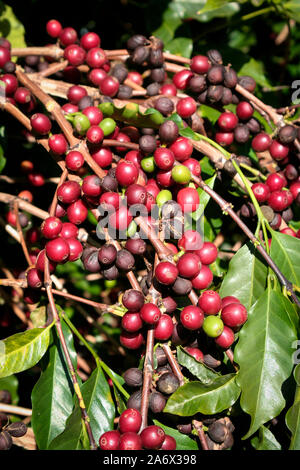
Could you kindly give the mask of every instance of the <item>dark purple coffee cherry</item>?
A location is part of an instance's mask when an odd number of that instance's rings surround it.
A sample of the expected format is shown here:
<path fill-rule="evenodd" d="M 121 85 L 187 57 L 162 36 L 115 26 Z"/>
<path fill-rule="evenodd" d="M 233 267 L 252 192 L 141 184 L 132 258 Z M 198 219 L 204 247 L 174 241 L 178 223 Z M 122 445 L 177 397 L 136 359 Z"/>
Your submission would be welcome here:
<path fill-rule="evenodd" d="M 286 125 L 282 127 L 281 127 L 278 134 L 278 140 L 283 144 L 291 144 L 297 137 L 297 130 L 294 126 L 290 125 Z"/>
<path fill-rule="evenodd" d="M 170 144 L 174 142 L 177 138 L 179 134 L 179 130 L 177 124 L 172 121 L 168 120 L 166 121 L 160 125 L 159 132 L 160 139 L 162 143 Z"/>
<path fill-rule="evenodd" d="M 13 443 L 12 438 L 8 432 L 6 431 L 2 431 L 0 434 L 0 450 L 9 450 L 12 446 Z"/>
<path fill-rule="evenodd" d="M 236 85 L 238 81 L 238 79 L 236 71 L 230 67 L 225 67 L 224 74 L 224 86 L 230 88 L 234 88 Z"/>
<path fill-rule="evenodd" d="M 102 273 L 105 279 L 108 280 L 114 280 L 118 278 L 119 276 L 119 272 L 116 266 L 114 265 L 112 266 L 107 268 L 103 270 L 102 269 Z"/>
<path fill-rule="evenodd" d="M 165 407 L 166 403 L 166 398 L 162 393 L 155 391 L 153 392 L 151 392 L 149 399 L 149 406 L 150 410 L 154 413 L 161 413 Z"/>
<path fill-rule="evenodd" d="M 117 252 L 116 265 L 116 267 L 122 270 L 127 272 L 131 270 L 135 264 L 135 260 L 133 256 L 129 251 L 125 249 L 122 249 Z"/>
<path fill-rule="evenodd" d="M 84 255 L 83 260 L 84 268 L 88 271 L 94 273 L 99 272 L 101 268 L 98 258 L 98 249 L 91 251 L 88 255 Z"/>
<path fill-rule="evenodd" d="M 207 431 L 209 436 L 213 441 L 217 443 L 221 443 L 224 442 L 228 432 L 226 425 L 218 420 L 216 420 L 208 427 L 208 431 Z"/>
<path fill-rule="evenodd" d="M 146 251 L 147 246 L 145 241 L 143 239 L 137 238 L 133 238 L 126 241 L 125 248 L 126 249 L 131 253 L 134 255 L 143 255 Z"/>
<path fill-rule="evenodd" d="M 3 389 L 5 390 L 0 390 L 0 403 L 9 404 L 10 404 L 12 400 L 11 393 L 7 390 Z"/>
<path fill-rule="evenodd" d="M 222 95 L 221 100 L 222 105 L 225 106 L 231 103 L 232 103 L 233 99 L 233 95 L 231 90 L 229 88 L 225 87 L 223 87 L 223 91 Z"/>
<path fill-rule="evenodd" d="M 172 113 L 174 109 L 174 105 L 171 99 L 170 99 L 166 97 L 159 97 L 155 102 L 155 109 L 156 109 L 162 114 L 165 116 L 166 116 Z"/>
<path fill-rule="evenodd" d="M 146 37 L 142 35 L 138 34 L 137 34 L 135 35 L 134 35 L 127 40 L 127 49 L 132 50 L 133 50 L 140 46 L 144 46 L 148 44 L 148 41 Z"/>
<path fill-rule="evenodd" d="M 121 83 L 126 79 L 128 75 L 128 71 L 126 67 L 122 64 L 116 64 L 113 68 L 112 66 L 111 75 L 113 76 Z"/>
<path fill-rule="evenodd" d="M 241 143 L 245 143 L 249 140 L 250 136 L 250 131 L 247 125 L 241 124 L 239 124 L 234 130 L 234 138 L 236 142 Z"/>
<path fill-rule="evenodd" d="M 154 67 L 159 67 L 163 65 L 164 64 L 164 60 L 163 53 L 161 49 L 152 49 L 150 50 L 149 59 L 149 63 Z"/>
<path fill-rule="evenodd" d="M 158 367 L 159 366 L 162 366 L 166 364 L 168 360 L 166 355 L 162 347 L 160 347 L 160 346 L 156 348 L 155 353 L 156 358 Z"/>
<path fill-rule="evenodd" d="M 140 65 L 148 59 L 149 55 L 149 49 L 146 49 L 148 48 L 141 46 L 139 46 L 135 48 L 131 56 L 131 59 L 132 63 Z"/>
<path fill-rule="evenodd" d="M 165 78 L 165 70 L 163 67 L 159 67 L 151 70 L 150 77 L 153 82 L 161 83 L 164 82 Z"/>
<path fill-rule="evenodd" d="M 207 54 L 206 54 L 209 60 L 213 65 L 217 64 L 222 65 L 223 63 L 222 55 L 221 54 L 218 50 L 214 49 L 212 49 L 208 51 Z"/>
<path fill-rule="evenodd" d="M 172 287 L 173 292 L 178 295 L 185 295 L 189 294 L 192 289 L 192 285 L 191 281 L 178 276 Z"/>
<path fill-rule="evenodd" d="M 255 90 L 256 86 L 256 82 L 252 77 L 248 76 L 240 76 L 239 78 L 238 76 L 238 81 L 239 85 L 240 85 L 248 91 L 252 93 Z"/>
<path fill-rule="evenodd" d="M 142 307 L 143 307 L 144 303 L 144 298 L 143 294 L 139 291 L 134 289 L 128 289 L 130 290 L 126 290 L 122 297 L 122 302 L 125 308 L 126 308 L 131 312 L 139 312 Z"/>
<path fill-rule="evenodd" d="M 218 102 L 222 99 L 224 86 L 220 85 L 212 85 L 208 87 L 207 94 L 207 99 L 210 103 L 214 103 Z"/>
<path fill-rule="evenodd" d="M 160 87 L 160 83 L 156 82 L 154 82 L 147 86 L 146 91 L 148 96 L 155 96 L 159 94 Z"/>
<path fill-rule="evenodd" d="M 24 436 L 27 432 L 27 427 L 25 423 L 21 422 L 15 422 L 6 427 L 6 431 L 13 437 L 20 437 Z"/>
<path fill-rule="evenodd" d="M 169 395 L 175 392 L 180 385 L 179 380 L 172 372 L 167 372 L 169 373 L 164 373 L 159 379 L 157 382 L 157 389 L 162 393 Z"/>
<path fill-rule="evenodd" d="M 246 123 L 246 125 L 251 133 L 252 134 L 258 134 L 260 131 L 261 133 L 261 126 L 259 122 L 256 118 L 251 117 Z"/>
<path fill-rule="evenodd" d="M 142 391 L 142 389 L 135 391 L 129 398 L 127 402 L 127 407 L 136 409 L 140 411 L 141 407 Z"/>
<path fill-rule="evenodd" d="M 132 96 L 133 90 L 130 86 L 122 84 L 119 87 L 118 93 L 117 94 L 117 98 L 120 99 L 125 100 L 129 100 Z"/>
<path fill-rule="evenodd" d="M 189 89 L 192 93 L 202 93 L 207 87 L 207 85 L 206 80 L 204 75 L 194 75 L 189 81 L 188 83 Z"/>
<path fill-rule="evenodd" d="M 221 65 L 213 65 L 208 71 L 207 75 L 207 79 L 210 84 L 215 85 L 222 83 L 224 79 L 224 67 Z"/>
<path fill-rule="evenodd" d="M 141 387 L 143 383 L 143 373 L 141 369 L 135 368 L 131 368 L 127 370 L 126 370 L 123 376 L 124 379 L 126 384 L 131 387 Z"/>
<path fill-rule="evenodd" d="M 101 265 L 108 266 L 115 262 L 115 261 L 117 257 L 117 251 L 115 247 L 111 244 L 105 244 L 105 245 L 101 247 L 98 253 L 98 259 L 101 264 Z"/>
<path fill-rule="evenodd" d="M 152 154 L 155 150 L 157 146 L 155 137 L 151 135 L 143 135 L 139 140 L 139 147 L 142 152 L 146 155 Z"/>

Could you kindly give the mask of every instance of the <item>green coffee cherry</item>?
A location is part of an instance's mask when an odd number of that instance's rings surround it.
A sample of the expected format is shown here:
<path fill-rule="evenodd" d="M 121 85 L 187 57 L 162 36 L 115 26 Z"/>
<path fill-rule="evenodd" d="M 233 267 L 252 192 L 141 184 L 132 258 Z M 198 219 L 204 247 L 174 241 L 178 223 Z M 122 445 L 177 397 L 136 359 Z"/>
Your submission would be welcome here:
<path fill-rule="evenodd" d="M 171 173 L 172 177 L 172 178 L 176 183 L 185 184 L 189 183 L 189 182 L 191 178 L 191 174 L 190 169 L 183 165 L 177 165 L 175 166 L 174 166 Z"/>
<path fill-rule="evenodd" d="M 155 163 L 154 158 L 152 155 L 141 160 L 141 166 L 144 171 L 148 173 L 150 173 L 154 171 L 156 167 Z"/>
<path fill-rule="evenodd" d="M 104 284 L 105 288 L 108 288 L 109 289 L 114 287 L 117 286 L 117 280 L 104 280 Z"/>
<path fill-rule="evenodd" d="M 170 200 L 172 200 L 172 193 L 168 190 L 161 190 L 158 194 L 156 198 L 156 202 L 159 207 L 162 207 L 164 203 L 165 203 Z"/>
<path fill-rule="evenodd" d="M 102 112 L 103 114 L 107 116 L 111 116 L 114 112 L 114 107 L 113 103 L 109 102 L 105 102 L 100 104 L 99 103 L 98 107 Z"/>
<path fill-rule="evenodd" d="M 109 134 L 113 133 L 116 127 L 116 123 L 113 119 L 109 118 L 105 118 L 100 122 L 99 126 L 102 130 L 104 134 L 104 136 L 108 136 Z"/>
<path fill-rule="evenodd" d="M 136 117 L 139 109 L 139 105 L 136 103 L 129 103 L 123 108 L 122 113 L 122 117 L 124 117 L 126 119 L 131 119 Z"/>
<path fill-rule="evenodd" d="M 128 237 L 129 238 L 133 237 L 135 234 L 137 230 L 137 225 L 133 220 L 129 225 L 127 229 L 126 233 Z"/>
<path fill-rule="evenodd" d="M 158 111 L 156 111 L 149 115 L 151 122 L 157 125 L 159 125 L 163 123 L 165 119 L 164 118 L 162 114 Z"/>
<path fill-rule="evenodd" d="M 73 120 L 73 125 L 79 135 L 85 135 L 90 126 L 91 125 L 89 120 L 88 117 L 81 113 L 75 116 Z"/>
<path fill-rule="evenodd" d="M 204 320 L 202 327 L 207 336 L 215 338 L 220 335 L 223 331 L 224 327 L 224 323 L 223 322 L 219 317 L 212 315 L 211 316 L 207 316 Z"/>

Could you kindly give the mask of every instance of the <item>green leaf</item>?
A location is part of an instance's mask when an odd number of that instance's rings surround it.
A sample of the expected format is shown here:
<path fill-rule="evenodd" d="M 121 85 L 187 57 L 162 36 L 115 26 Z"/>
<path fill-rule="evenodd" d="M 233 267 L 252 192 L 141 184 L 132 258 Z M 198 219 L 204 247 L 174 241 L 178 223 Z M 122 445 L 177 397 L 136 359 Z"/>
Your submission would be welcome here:
<path fill-rule="evenodd" d="M 189 138 L 197 141 L 201 139 L 198 136 L 191 128 L 187 127 L 179 131 L 179 133 L 181 136 Z"/>
<path fill-rule="evenodd" d="M 274 231 L 272 231 L 272 240 L 271 245 L 270 256 L 290 282 L 297 285 L 300 289 L 300 240 L 294 237 Z"/>
<path fill-rule="evenodd" d="M 249 75 L 260 85 L 264 87 L 270 87 L 271 85 L 265 75 L 265 72 L 263 63 L 252 58 L 251 57 L 250 61 L 243 65 L 238 72 L 238 75 Z"/>
<path fill-rule="evenodd" d="M 259 255 L 255 250 L 254 246 L 249 242 L 239 249 L 230 261 L 228 271 L 223 281 L 219 292 L 222 298 L 229 295 L 235 295 L 248 310 L 263 293 L 265 288 L 267 276 L 267 267 L 261 259 Z"/>
<path fill-rule="evenodd" d="M 66 422 L 73 409 L 73 387 L 71 377 L 66 362 L 64 354 L 57 332 L 53 329 L 51 343 L 43 362 L 42 374 L 32 390 L 32 425 L 38 448 L 42 450 L 48 449 L 51 441 L 65 429 Z M 64 322 L 62 322 L 62 328 L 67 347 L 70 354 L 72 362 L 76 369 L 77 357 L 73 342 L 73 336 L 71 332 Z"/>
<path fill-rule="evenodd" d="M 289 450 L 300 450 L 300 363 L 295 368 L 293 373 L 296 383 L 296 390 L 294 402 L 287 412 L 286 417 L 286 424 L 288 428 L 292 434 Z"/>
<path fill-rule="evenodd" d="M 213 124 L 215 124 L 221 114 L 221 112 L 209 106 L 202 104 L 201 103 L 200 109 L 200 113 L 202 118 L 206 118 Z"/>
<path fill-rule="evenodd" d="M 18 385 L 19 385 L 17 377 L 13 375 L 8 376 L 10 377 L 1 378 L 0 381 L 0 390 L 7 390 L 11 394 L 12 402 L 13 405 L 17 405 L 19 400 L 18 391 Z"/>
<path fill-rule="evenodd" d="M 259 435 L 251 439 L 251 443 L 253 447 L 257 450 L 281 450 L 281 446 L 279 442 L 278 442 L 273 434 L 269 429 L 262 425 L 259 429 Z"/>
<path fill-rule="evenodd" d="M 50 330 L 53 325 L 53 323 L 46 328 L 36 328 L 20 333 L 18 333 L 7 338 L 0 342 L 0 378 L 9 376 L 13 374 L 21 372 L 30 368 L 37 364 L 46 352 L 49 345 L 50 335 Z"/>
<path fill-rule="evenodd" d="M 0 18 L 0 36 L 7 38 L 11 43 L 12 47 L 15 48 L 19 47 L 21 48 L 26 47 L 25 38 L 25 31 L 24 27 L 20 21 L 16 17 L 11 7 L 4 4 L 1 0 L 0 5 L 0 9 L 1 13 Z"/>
<path fill-rule="evenodd" d="M 0 144 L 0 173 L 2 172 L 6 164 L 6 160 L 7 161 L 5 157 L 4 156 L 4 151 L 2 146 Z"/>
<path fill-rule="evenodd" d="M 192 53 L 193 47 L 193 43 L 192 39 L 187 38 L 183 37 L 177 37 L 171 41 L 168 42 L 165 46 L 165 51 L 179 56 L 190 58 Z"/>
<path fill-rule="evenodd" d="M 200 207 L 203 206 L 202 209 L 205 209 L 208 203 L 211 198 L 211 196 L 202 189 L 200 188 L 197 189 L 200 197 Z M 213 189 L 215 182 L 217 174 L 215 174 L 210 178 L 204 181 L 206 185 Z M 197 211 L 194 212 L 197 213 Z"/>
<path fill-rule="evenodd" d="M 181 433 L 179 431 L 169 427 L 156 420 L 153 420 L 154 424 L 161 427 L 164 430 L 166 434 L 171 436 L 172 437 L 176 440 L 176 450 L 198 450 L 198 446 L 195 440 L 192 439 L 188 436 Z"/>
<path fill-rule="evenodd" d="M 259 427 L 279 414 L 285 406 L 285 401 L 281 391 L 282 383 L 290 376 L 293 366 L 293 342 L 298 337 L 294 320 L 295 312 L 292 303 L 280 293 L 269 287 L 250 310 L 248 320 L 240 331 L 239 340 L 234 352 L 236 361 L 239 365 L 240 369 L 237 381 L 242 389 L 241 400 L 241 408 L 251 416 L 250 428 L 243 439 L 249 438 Z"/>
<path fill-rule="evenodd" d="M 159 38 L 166 44 L 174 38 L 175 30 L 176 32 L 177 27 L 181 25 L 181 19 L 177 10 L 176 9 L 168 8 L 163 14 L 162 19 L 163 21 L 160 27 L 153 32 L 153 35 Z"/>
<path fill-rule="evenodd" d="M 285 13 L 289 15 L 289 17 L 293 19 L 298 22 L 300 22 L 300 1 L 298 0 L 290 0 L 292 1 L 285 2 L 281 2 L 281 6 L 285 9 Z"/>
<path fill-rule="evenodd" d="M 46 306 L 43 305 L 38 307 L 30 313 L 30 318 L 35 328 L 43 327 L 45 324 L 47 320 L 47 317 Z"/>
<path fill-rule="evenodd" d="M 176 414 L 180 416 L 191 416 L 197 413 L 209 414 L 207 415 L 218 413 L 228 408 L 234 404 L 238 398 L 240 393 L 240 389 L 236 382 L 236 374 L 229 374 L 219 377 L 210 384 L 205 385 L 198 382 L 190 382 L 178 388 L 173 395 L 169 398 L 164 411 L 172 414 Z"/>
<path fill-rule="evenodd" d="M 101 434 L 109 430 L 113 429 L 113 423 L 115 415 L 115 409 L 108 384 L 103 373 L 102 369 L 99 365 L 93 372 L 87 381 L 82 385 L 81 389 L 87 412 L 90 419 L 90 423 L 95 441 L 98 442 Z M 76 450 L 82 448 L 83 431 L 82 426 L 81 412 L 78 403 L 67 422 L 65 431 L 55 438 L 48 449 L 52 450 Z"/>
<path fill-rule="evenodd" d="M 184 366 L 187 369 L 196 377 L 200 380 L 201 383 L 208 384 L 212 383 L 219 375 L 218 373 L 206 366 L 202 363 L 198 361 L 192 356 L 186 352 L 180 345 L 177 349 L 177 359 L 180 365 Z"/>

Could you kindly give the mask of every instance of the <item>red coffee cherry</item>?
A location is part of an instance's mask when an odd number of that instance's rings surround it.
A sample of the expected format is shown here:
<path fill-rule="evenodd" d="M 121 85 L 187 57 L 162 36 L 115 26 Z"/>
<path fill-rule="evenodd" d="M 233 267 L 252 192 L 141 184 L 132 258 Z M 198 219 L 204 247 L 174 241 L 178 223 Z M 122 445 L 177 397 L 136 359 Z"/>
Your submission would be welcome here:
<path fill-rule="evenodd" d="M 160 450 L 176 450 L 176 441 L 173 437 L 169 435 L 165 435 L 165 438 L 162 445 L 161 444 Z"/>
<path fill-rule="evenodd" d="M 187 167 L 194 176 L 200 176 L 201 172 L 201 168 L 200 164 L 197 160 L 193 158 L 189 158 L 183 162 L 183 165 Z"/>
<path fill-rule="evenodd" d="M 131 312 L 139 312 L 142 307 L 143 307 L 144 303 L 144 298 L 143 294 L 139 291 L 134 289 L 128 289 L 130 290 L 126 290 L 122 297 L 122 302 L 125 308 L 126 308 Z"/>
<path fill-rule="evenodd" d="M 204 314 L 202 309 L 201 311 L 201 308 L 194 306 L 185 306 L 181 312 L 180 316 L 180 320 L 182 324 L 186 329 L 191 330 L 198 330 L 202 326 L 204 319 Z"/>
<path fill-rule="evenodd" d="M 206 74 L 211 66 L 207 56 L 201 55 L 197 55 L 191 58 L 190 67 L 193 72 L 200 74 Z"/>
<path fill-rule="evenodd" d="M 140 429 L 142 422 L 142 418 L 141 413 L 137 410 L 133 408 L 129 408 L 124 411 L 123 412 L 120 416 L 119 421 L 119 427 L 121 434 L 128 432 L 138 433 Z"/>
<path fill-rule="evenodd" d="M 99 35 L 94 32 L 88 32 L 83 35 L 80 40 L 80 45 L 86 50 L 87 50 L 94 48 L 99 48 L 101 41 Z"/>
<path fill-rule="evenodd" d="M 63 29 L 62 30 L 59 35 L 59 39 L 61 43 L 63 46 L 67 46 L 71 44 L 74 44 L 77 40 L 77 33 L 75 29 L 71 27 L 67 27 Z"/>
<path fill-rule="evenodd" d="M 283 176 L 281 174 L 277 173 L 273 173 L 269 174 L 266 180 L 266 184 L 269 188 L 271 193 L 278 190 L 281 190 L 287 183 Z"/>
<path fill-rule="evenodd" d="M 101 450 L 108 450 L 110 451 L 119 449 L 120 436 L 121 436 L 119 431 L 115 430 L 111 431 L 108 431 L 101 435 L 99 441 L 99 445 Z"/>
<path fill-rule="evenodd" d="M 104 50 L 99 47 L 96 47 L 89 49 L 86 55 L 86 63 L 92 68 L 98 68 L 103 67 L 107 60 L 107 57 L 104 51 Z"/>
<path fill-rule="evenodd" d="M 74 261 L 80 258 L 82 254 L 83 250 L 83 247 L 79 240 L 78 240 L 75 238 L 67 238 L 64 240 L 66 240 L 69 246 L 69 254 L 68 261 Z"/>
<path fill-rule="evenodd" d="M 172 334 L 173 330 L 173 324 L 172 320 L 170 316 L 166 314 L 162 314 L 158 322 L 155 326 L 154 333 L 155 338 L 158 340 L 164 341 L 170 338 Z"/>
<path fill-rule="evenodd" d="M 89 106 L 84 109 L 83 109 L 82 113 L 86 115 L 88 118 L 92 126 L 94 125 L 98 125 L 102 120 L 103 118 L 103 114 L 100 109 L 95 106 Z"/>
<path fill-rule="evenodd" d="M 251 105 L 251 104 L 246 101 L 242 101 L 237 105 L 236 112 L 237 116 L 242 120 L 248 120 L 252 117 L 254 110 L 254 109 Z"/>
<path fill-rule="evenodd" d="M 263 202 L 267 201 L 268 198 L 270 194 L 270 190 L 267 184 L 265 184 L 260 182 L 258 183 L 254 183 L 251 188 L 258 202 L 262 203 Z"/>
<path fill-rule="evenodd" d="M 233 343 L 235 339 L 234 333 L 232 329 L 225 325 L 223 331 L 219 337 L 215 338 L 215 343 L 219 346 L 224 349 L 228 349 Z"/>
<path fill-rule="evenodd" d="M 70 204 L 78 200 L 80 196 L 81 192 L 81 189 L 80 184 L 74 181 L 67 181 L 62 184 L 58 187 L 57 194 L 58 200 L 64 204 Z"/>
<path fill-rule="evenodd" d="M 140 330 L 143 326 L 143 322 L 141 317 L 139 313 L 131 313 L 127 312 L 122 318 L 121 324 L 123 329 L 127 331 L 128 332 L 136 332 Z"/>
<path fill-rule="evenodd" d="M 142 320 L 146 323 L 152 325 L 157 324 L 161 316 L 161 312 L 160 310 L 155 304 L 151 303 L 147 303 L 145 304 L 144 304 L 140 311 L 140 315 Z"/>
<path fill-rule="evenodd" d="M 268 199 L 268 203 L 269 205 L 273 210 L 281 212 L 287 208 L 289 204 L 289 200 L 286 191 L 275 191 L 270 194 L 270 195 Z"/>
<path fill-rule="evenodd" d="M 3 68 L 8 61 L 10 61 L 11 57 L 10 50 L 5 47 L 1 46 L 0 47 L 0 68 Z"/>
<path fill-rule="evenodd" d="M 83 48 L 75 44 L 70 44 L 72 45 L 67 46 L 65 50 L 64 51 L 64 57 L 69 63 L 70 64 L 74 66 L 78 66 L 84 63 L 86 55 L 86 54 Z"/>
<path fill-rule="evenodd" d="M 128 432 L 121 435 L 119 443 L 119 450 L 142 450 L 142 444 L 141 437 L 137 434 L 132 432 Z"/>
<path fill-rule="evenodd" d="M 258 133 L 253 139 L 251 144 L 253 149 L 258 152 L 262 152 L 268 149 L 269 149 L 270 145 L 271 145 L 272 141 L 271 137 L 267 134 L 265 133 Z"/>
<path fill-rule="evenodd" d="M 87 130 L 86 135 L 87 141 L 94 145 L 99 144 L 103 141 L 104 137 L 104 134 L 102 129 L 97 125 L 93 125 Z"/>
<path fill-rule="evenodd" d="M 296 233 L 292 228 L 288 227 L 285 228 L 281 230 L 280 229 L 280 233 L 286 234 L 294 237 L 297 237 Z"/>
<path fill-rule="evenodd" d="M 218 254 L 218 250 L 216 246 L 211 242 L 204 242 L 202 248 L 198 250 L 195 252 L 200 259 L 201 263 L 205 265 L 208 265 L 214 262 L 217 258 Z"/>
<path fill-rule="evenodd" d="M 185 347 L 185 350 L 198 361 L 200 362 L 204 362 L 203 361 L 204 356 L 202 351 L 200 349 L 191 347 Z"/>
<path fill-rule="evenodd" d="M 234 139 L 234 134 L 231 132 L 217 132 L 215 135 L 215 139 L 218 144 L 222 146 L 226 146 L 231 145 Z"/>
<path fill-rule="evenodd" d="M 175 157 L 173 152 L 170 149 L 162 147 L 160 147 L 155 150 L 154 155 L 154 159 L 157 166 L 159 168 L 162 170 L 169 170 L 172 168 L 175 161 Z"/>
<path fill-rule="evenodd" d="M 95 175 L 88 175 L 83 179 L 82 190 L 84 194 L 91 197 L 95 197 L 100 196 L 101 192 L 101 181 L 99 177 Z"/>
<path fill-rule="evenodd" d="M 276 161 L 280 161 L 285 159 L 289 153 L 289 147 L 280 143 L 279 141 L 275 140 L 273 140 L 269 148 L 269 150 L 272 156 Z"/>
<path fill-rule="evenodd" d="M 173 83 L 176 87 L 178 89 L 183 90 L 188 87 L 188 83 L 193 74 L 190 69 L 184 69 L 186 70 L 182 70 L 179 72 L 175 73 L 172 79 Z"/>
<path fill-rule="evenodd" d="M 184 119 L 188 118 L 197 111 L 197 106 L 196 102 L 193 98 L 189 97 L 186 98 L 183 98 L 178 101 L 176 108 L 177 113 Z"/>
<path fill-rule="evenodd" d="M 179 240 L 178 245 L 178 246 L 181 250 L 190 251 L 192 252 L 196 250 L 200 250 L 203 245 L 202 237 L 201 237 L 200 233 L 194 230 L 187 230 L 183 235 L 183 237 Z"/>
<path fill-rule="evenodd" d="M 69 222 L 64 222 L 63 224 L 62 222 L 62 227 L 60 232 L 60 236 L 63 238 L 77 238 L 78 234 L 78 227 L 75 225 Z"/>
<path fill-rule="evenodd" d="M 45 249 L 46 247 L 46 252 L 47 256 L 50 260 L 55 262 L 57 263 L 61 263 L 67 260 L 69 255 L 69 246 L 66 240 L 62 238 L 55 238 L 47 242 Z"/>
<path fill-rule="evenodd" d="M 62 26 L 60 22 L 58 20 L 52 19 L 54 20 L 49 20 L 46 25 L 46 30 L 50 37 L 51 36 L 53 38 L 57 38 L 60 34 L 62 30 Z"/>
<path fill-rule="evenodd" d="M 114 97 L 117 93 L 119 89 L 119 84 L 118 80 L 114 77 L 110 76 L 107 76 L 101 81 L 100 86 L 100 91 L 103 95 L 111 97 Z"/>
<path fill-rule="evenodd" d="M 177 195 L 177 201 L 181 207 L 184 213 L 194 212 L 198 207 L 200 202 L 199 195 L 196 189 L 187 187 L 180 190 Z"/>
<path fill-rule="evenodd" d="M 77 85 L 74 85 L 69 88 L 67 93 L 67 97 L 71 104 L 73 104 L 77 105 L 82 98 L 88 95 L 86 89 L 81 86 Z"/>
<path fill-rule="evenodd" d="M 120 335 L 120 341 L 121 345 L 122 345 L 128 349 L 137 349 L 143 344 L 144 340 L 142 333 L 138 331 L 139 332 L 128 332 L 124 330 L 123 330 Z"/>
<path fill-rule="evenodd" d="M 127 161 L 122 161 L 117 164 L 116 171 L 116 178 L 119 184 L 126 187 L 134 183 L 136 183 L 138 176 L 138 169 L 131 162 Z"/>
<path fill-rule="evenodd" d="M 220 311 L 222 306 L 222 303 L 220 295 L 216 292 L 211 290 L 209 290 L 202 293 L 198 301 L 198 304 L 201 309 L 208 315 L 214 315 Z"/>
<path fill-rule="evenodd" d="M 88 214 L 88 210 L 86 206 L 82 200 L 78 198 L 78 200 L 69 205 L 67 209 L 67 215 L 70 222 L 76 225 L 78 225 L 82 223 L 87 218 Z"/>
<path fill-rule="evenodd" d="M 76 151 L 70 151 L 67 155 L 65 160 L 67 168 L 72 171 L 76 171 L 83 167 L 84 163 L 84 158 L 82 154 L 80 152 Z"/>
<path fill-rule="evenodd" d="M 43 277 L 41 273 L 38 269 L 34 268 L 32 268 L 27 271 L 26 276 L 28 287 L 33 288 L 39 288 L 42 286 L 43 282 Z"/>
<path fill-rule="evenodd" d="M 15 101 L 19 104 L 24 105 L 28 104 L 31 100 L 31 94 L 29 90 L 27 88 L 23 87 L 18 87 L 15 92 L 13 97 Z"/>
<path fill-rule="evenodd" d="M 39 253 L 36 260 L 36 267 L 39 271 L 44 272 L 45 268 L 45 262 L 46 250 L 44 249 L 39 252 Z M 49 269 L 50 273 L 54 272 L 56 267 L 56 263 L 55 263 L 50 260 L 49 261 Z"/>
<path fill-rule="evenodd" d="M 89 72 L 88 77 L 88 78 L 92 84 L 99 87 L 105 77 L 107 77 L 107 73 L 105 72 L 103 68 L 94 68 Z"/>
<path fill-rule="evenodd" d="M 191 143 L 190 139 L 188 139 L 184 137 L 179 137 L 170 145 L 169 149 L 174 153 L 175 159 L 179 161 L 179 162 L 183 162 L 189 158 L 190 158 L 193 152 L 193 146 Z"/>
<path fill-rule="evenodd" d="M 162 284 L 166 285 L 170 285 L 174 283 L 179 273 L 177 268 L 173 263 L 167 262 L 160 262 L 157 266 L 155 270 L 155 276 L 158 281 Z"/>
<path fill-rule="evenodd" d="M 159 449 L 163 443 L 165 438 L 165 433 L 161 427 L 155 425 L 151 425 L 145 428 L 144 428 L 140 435 L 142 443 L 142 446 L 146 449 Z"/>
<path fill-rule="evenodd" d="M 298 195 L 300 192 L 300 181 L 295 181 L 297 182 L 292 183 L 289 189 L 292 194 L 294 199 L 296 199 Z"/>
<path fill-rule="evenodd" d="M 238 121 L 237 117 L 234 113 L 230 112 L 223 112 L 219 117 L 217 122 L 221 130 L 222 129 L 224 131 L 230 131 L 234 130 L 238 123 Z"/>
<path fill-rule="evenodd" d="M 59 218 L 55 217 L 47 217 L 49 218 L 45 219 L 41 226 L 41 231 L 44 237 L 48 239 L 52 239 L 57 237 L 60 233 L 63 225 L 62 221 Z"/>
<path fill-rule="evenodd" d="M 49 133 L 52 127 L 50 119 L 44 114 L 40 113 L 36 113 L 30 118 L 30 122 L 33 130 L 37 133 L 41 135 L 45 135 Z"/>
<path fill-rule="evenodd" d="M 188 278 L 192 278 L 198 275 L 200 271 L 201 267 L 201 263 L 200 259 L 196 254 L 192 253 L 186 253 L 180 257 L 178 263 L 177 261 L 177 266 L 180 276 Z"/>
<path fill-rule="evenodd" d="M 133 219 L 133 218 L 127 207 L 122 206 L 112 214 L 109 218 L 109 226 L 118 230 L 126 230 Z"/>
<path fill-rule="evenodd" d="M 65 154 L 68 148 L 68 144 L 63 134 L 53 134 L 48 140 L 48 142 L 50 149 L 54 154 L 59 155 Z"/>
<path fill-rule="evenodd" d="M 239 327 L 245 323 L 247 319 L 247 310 L 242 304 L 234 303 L 226 306 L 226 307 L 222 308 L 221 317 L 221 318 L 226 326 L 228 326 L 232 328 Z"/>
<path fill-rule="evenodd" d="M 222 309 L 229 304 L 234 303 L 240 303 L 239 299 L 234 296 L 226 296 L 222 298 Z"/>
<path fill-rule="evenodd" d="M 202 265 L 200 272 L 198 275 L 191 279 L 192 284 L 193 288 L 199 289 L 201 290 L 205 289 L 211 285 L 213 278 L 213 274 L 209 267 L 205 265 Z"/>
<path fill-rule="evenodd" d="M 1 76 L 1 82 L 2 80 L 5 84 L 5 91 L 6 95 L 10 95 L 14 94 L 17 89 L 18 85 L 18 81 L 14 74 L 5 74 Z"/>
<path fill-rule="evenodd" d="M 170 96 L 176 96 L 177 94 L 177 89 L 175 85 L 171 83 L 167 83 L 169 84 L 165 84 L 160 87 L 159 93 L 163 95 Z"/>

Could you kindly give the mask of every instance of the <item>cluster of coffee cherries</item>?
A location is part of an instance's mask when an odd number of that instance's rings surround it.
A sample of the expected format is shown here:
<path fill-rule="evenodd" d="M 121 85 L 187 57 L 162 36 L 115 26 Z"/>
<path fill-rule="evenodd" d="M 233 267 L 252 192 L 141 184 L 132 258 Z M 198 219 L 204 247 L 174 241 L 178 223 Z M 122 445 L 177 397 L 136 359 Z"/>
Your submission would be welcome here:
<path fill-rule="evenodd" d="M 10 423 L 7 414 L 0 412 L 0 450 L 8 450 L 12 447 L 13 443 L 12 437 L 13 438 L 23 437 L 27 431 L 27 427 L 25 423 L 16 421 L 17 422 Z M 0 403 L 11 404 L 11 393 L 7 390 L 0 390 Z"/>
<path fill-rule="evenodd" d="M 243 144 L 247 142 L 251 135 L 255 135 L 259 133 L 261 129 L 261 125 L 257 119 L 253 117 L 254 109 L 250 103 L 246 101 L 241 101 L 237 104 L 235 112 L 227 111 L 223 112 L 219 117 L 217 122 L 218 128 L 215 134 L 215 139 L 217 143 L 223 146 L 230 146 L 234 141 L 239 144 Z"/>

